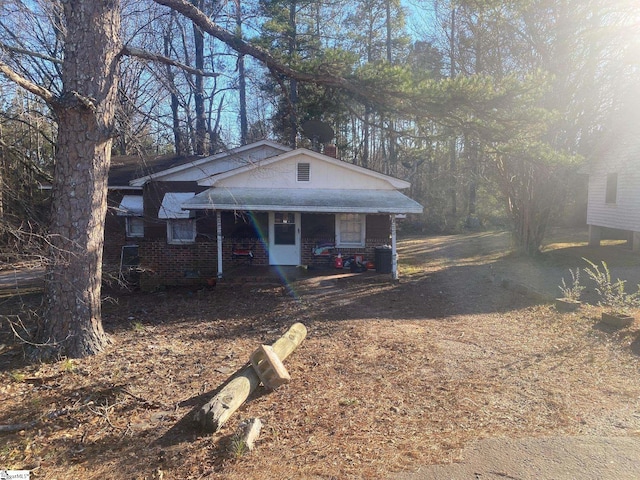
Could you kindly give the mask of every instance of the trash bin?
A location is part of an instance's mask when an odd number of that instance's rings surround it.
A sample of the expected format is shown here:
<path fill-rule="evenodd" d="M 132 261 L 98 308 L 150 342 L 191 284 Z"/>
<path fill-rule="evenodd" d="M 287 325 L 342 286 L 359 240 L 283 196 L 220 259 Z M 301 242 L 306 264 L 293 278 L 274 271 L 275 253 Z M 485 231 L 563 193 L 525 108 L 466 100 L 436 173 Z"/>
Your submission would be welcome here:
<path fill-rule="evenodd" d="M 375 265 L 377 273 L 392 273 L 392 251 L 391 247 L 387 246 L 380 246 L 375 248 Z"/>

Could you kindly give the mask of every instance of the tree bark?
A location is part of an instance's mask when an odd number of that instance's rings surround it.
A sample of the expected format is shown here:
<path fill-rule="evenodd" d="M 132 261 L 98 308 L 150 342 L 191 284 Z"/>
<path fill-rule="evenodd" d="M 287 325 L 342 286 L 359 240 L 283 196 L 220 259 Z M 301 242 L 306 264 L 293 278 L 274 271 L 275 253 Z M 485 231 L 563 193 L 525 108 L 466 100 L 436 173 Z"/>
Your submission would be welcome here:
<path fill-rule="evenodd" d="M 260 380 L 253 367 L 250 365 L 238 371 L 226 385 L 206 404 L 196 413 L 195 420 L 205 431 L 214 432 L 218 431 L 236 410 L 245 402 L 248 397 L 260 384 Z M 286 359 L 302 342 L 305 338 L 307 333 L 306 327 L 301 323 L 296 323 L 281 337 L 271 346 L 280 360 Z"/>
<path fill-rule="evenodd" d="M 179 100 L 177 94 L 177 89 L 175 83 L 175 76 L 173 72 L 171 64 L 165 64 L 168 85 L 167 86 L 170 93 L 173 131 L 174 143 L 174 147 L 176 155 L 181 155 L 186 150 L 182 136 L 180 125 L 179 106 Z M 164 48 L 164 53 L 167 58 L 171 54 L 172 28 L 174 24 L 176 14 L 172 10 L 169 25 L 163 36 Z"/>
<path fill-rule="evenodd" d="M 101 320 L 101 287 L 104 222 L 106 211 L 107 181 L 110 160 L 117 89 L 118 64 L 120 48 L 120 18 L 119 3 L 111 0 L 71 0 L 63 2 L 66 24 L 65 53 L 62 67 L 63 93 L 55 104 L 58 123 L 58 146 L 55 169 L 51 221 L 49 235 L 51 255 L 45 278 L 45 314 L 35 337 L 42 348 L 35 354 L 42 358 L 59 356 L 78 357 L 94 354 L 102 350 L 108 342 Z"/>
<path fill-rule="evenodd" d="M 298 87 L 297 80 L 292 77 L 289 80 L 289 107 L 290 111 L 289 124 L 290 129 L 289 136 L 289 146 L 295 149 L 297 146 L 297 127 L 298 121 L 297 117 L 298 103 Z M 291 0 L 289 11 L 289 53 L 289 58 L 292 59 L 297 55 L 298 44 L 297 33 L 297 0 Z"/>
<path fill-rule="evenodd" d="M 239 93 L 239 113 L 241 140 L 241 145 L 246 145 L 248 142 L 248 122 L 247 115 L 246 92 L 245 56 L 244 54 L 240 53 L 238 55 L 238 71 Z M 236 34 L 241 40 L 243 37 L 242 29 L 243 25 L 243 21 L 241 5 L 241 0 L 234 0 L 236 20 Z"/>
<path fill-rule="evenodd" d="M 204 155 L 206 151 L 206 142 L 207 126 L 205 108 L 204 77 L 201 73 L 196 73 L 194 85 L 194 98 L 196 115 L 195 124 L 195 153 L 198 155 Z M 197 24 L 193 23 L 193 30 L 195 50 L 195 63 L 196 69 L 200 72 L 204 72 L 204 35 L 201 29 Z M 203 6 L 202 0 L 191 0 L 194 6 L 201 10 Z"/>

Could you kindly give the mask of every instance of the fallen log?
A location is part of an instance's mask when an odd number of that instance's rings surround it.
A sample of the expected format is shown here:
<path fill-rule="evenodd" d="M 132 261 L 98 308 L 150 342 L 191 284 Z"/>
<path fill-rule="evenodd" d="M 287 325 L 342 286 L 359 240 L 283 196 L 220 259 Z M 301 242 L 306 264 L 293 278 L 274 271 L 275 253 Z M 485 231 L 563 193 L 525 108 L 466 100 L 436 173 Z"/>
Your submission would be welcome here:
<path fill-rule="evenodd" d="M 40 424 L 41 420 L 42 419 L 38 419 L 30 422 L 17 424 L 0 425 L 0 433 L 13 433 L 21 431 L 30 429 Z"/>
<path fill-rule="evenodd" d="M 228 383 L 208 402 L 196 413 L 194 419 L 205 432 L 217 432 L 237 409 L 241 406 L 260 383 L 260 379 L 253 367 L 249 365 L 236 372 Z M 302 342 L 306 338 L 307 328 L 301 323 L 295 323 L 290 329 L 271 346 L 280 360 L 286 359 Z"/>

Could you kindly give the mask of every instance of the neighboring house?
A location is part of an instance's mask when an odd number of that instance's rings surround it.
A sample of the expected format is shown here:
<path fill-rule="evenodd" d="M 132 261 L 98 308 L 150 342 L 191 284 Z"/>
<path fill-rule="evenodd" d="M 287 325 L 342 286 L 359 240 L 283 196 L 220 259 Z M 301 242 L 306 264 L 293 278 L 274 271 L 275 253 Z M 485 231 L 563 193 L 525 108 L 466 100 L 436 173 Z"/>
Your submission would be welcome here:
<path fill-rule="evenodd" d="M 587 221 L 589 228 L 589 245 L 598 246 L 606 228 L 627 231 L 629 240 L 634 251 L 640 251 L 640 141 L 637 135 L 637 123 L 638 113 L 633 111 L 629 116 L 623 114 L 619 116 L 619 128 L 614 129 L 614 133 L 606 137 L 599 147 L 588 168 L 589 179 L 588 190 Z"/>
<path fill-rule="evenodd" d="M 396 216 L 410 213 L 422 213 L 422 206 L 399 191 L 411 186 L 408 182 L 341 161 L 333 157 L 302 148 L 296 150 L 265 140 L 211 156 L 152 161 L 146 170 L 136 172 L 115 158 L 110 179 L 110 212 L 105 231 L 105 263 L 118 264 L 138 263 L 147 276 L 152 275 L 157 283 L 180 283 L 191 278 L 223 277 L 226 266 L 248 260 L 254 265 L 300 265 L 327 264 L 338 253 L 345 257 L 358 254 L 369 260 L 374 260 L 377 246 L 392 245 L 392 275 L 397 276 L 395 245 Z"/>

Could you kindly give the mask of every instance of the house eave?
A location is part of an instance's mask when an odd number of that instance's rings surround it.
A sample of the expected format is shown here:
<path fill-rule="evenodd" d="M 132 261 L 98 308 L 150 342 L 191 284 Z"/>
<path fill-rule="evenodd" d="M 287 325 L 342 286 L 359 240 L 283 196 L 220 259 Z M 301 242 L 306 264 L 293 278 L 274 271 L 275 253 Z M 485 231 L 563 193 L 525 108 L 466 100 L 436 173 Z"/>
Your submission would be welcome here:
<path fill-rule="evenodd" d="M 271 211 L 294 212 L 313 213 L 351 213 L 374 214 L 405 214 L 412 213 L 419 214 L 423 212 L 423 208 L 363 208 L 341 207 L 333 207 L 327 208 L 318 206 L 314 207 L 299 205 L 254 205 L 232 204 L 206 204 L 183 204 L 181 207 L 186 210 L 240 211 L 268 212 Z"/>
<path fill-rule="evenodd" d="M 323 213 L 382 213 L 391 214 L 414 213 L 422 213 L 423 207 L 418 203 L 396 190 L 360 190 L 304 189 L 212 188 L 199 194 L 187 202 L 182 203 L 180 208 L 192 210 L 259 211 L 277 211 Z"/>
<path fill-rule="evenodd" d="M 108 186 L 108 190 L 111 191 L 136 191 L 140 192 L 144 189 L 140 186 L 129 186 L 111 185 L 113 186 Z"/>

